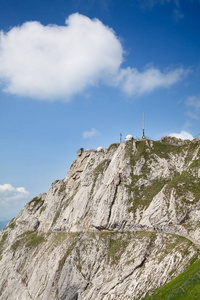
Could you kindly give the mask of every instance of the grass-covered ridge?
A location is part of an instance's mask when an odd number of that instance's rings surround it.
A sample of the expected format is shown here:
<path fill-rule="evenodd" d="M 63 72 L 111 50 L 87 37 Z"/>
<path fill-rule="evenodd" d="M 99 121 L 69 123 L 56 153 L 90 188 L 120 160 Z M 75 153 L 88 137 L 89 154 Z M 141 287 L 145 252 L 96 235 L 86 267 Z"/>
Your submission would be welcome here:
<path fill-rule="evenodd" d="M 193 175 L 189 172 L 188 171 L 184 171 L 183 173 L 177 176 L 168 183 L 170 189 L 174 188 L 176 191 L 176 195 L 180 197 L 180 196 L 184 196 L 187 194 L 185 193 L 191 192 L 196 200 L 199 200 L 200 198 L 200 178 L 197 177 Z"/>
<path fill-rule="evenodd" d="M 3 248 L 6 242 L 8 234 L 6 233 L 4 233 L 0 241 L 0 261 L 2 257 Z"/>
<path fill-rule="evenodd" d="M 43 205 L 44 201 L 42 198 L 37 196 L 38 197 L 33 198 L 32 200 L 28 202 L 29 209 L 31 212 L 36 209 L 36 210 L 38 209 Z"/>
<path fill-rule="evenodd" d="M 125 188 L 126 187 L 130 196 L 129 201 L 130 205 L 128 211 L 135 213 L 138 207 L 145 207 L 149 205 L 155 195 L 159 193 L 164 186 L 168 181 L 167 179 L 154 180 L 147 186 L 141 186 L 138 183 L 141 178 L 147 179 L 148 174 L 150 173 L 149 162 L 153 160 L 155 154 L 162 156 L 167 159 L 169 157 L 164 157 L 165 155 L 161 153 L 165 153 L 165 145 L 158 142 L 154 142 L 153 148 L 148 146 L 145 141 L 137 141 L 135 144 L 137 150 L 138 151 L 134 152 L 133 142 L 128 142 L 126 145 L 126 149 L 125 158 L 129 158 L 129 163 L 131 167 L 131 174 L 130 172 L 131 184 L 125 184 Z M 142 169 L 140 175 L 134 175 L 134 168 L 137 162 L 141 157 L 144 160 Z M 177 146 L 168 145 L 172 148 L 174 147 L 177 148 Z"/>
<path fill-rule="evenodd" d="M 197 261 L 188 267 L 186 271 L 181 274 L 167 284 L 157 290 L 153 295 L 144 297 L 143 300 L 193 300 L 200 299 L 200 260 L 197 260 Z"/>
<path fill-rule="evenodd" d="M 116 150 L 118 148 L 120 144 L 118 143 L 115 143 L 111 144 L 107 150 L 107 152 L 110 152 L 112 150 Z"/>
<path fill-rule="evenodd" d="M 14 252 L 19 248 L 25 247 L 24 246 L 28 248 L 32 248 L 36 247 L 40 244 L 44 242 L 45 242 L 45 238 L 44 234 L 39 234 L 35 231 L 31 232 L 26 231 L 28 232 L 25 232 L 17 238 L 17 239 L 11 246 L 11 250 Z"/>
<path fill-rule="evenodd" d="M 163 264 L 163 259 L 166 255 L 174 257 L 176 263 L 174 267 L 174 275 L 178 273 L 179 266 L 182 267 L 182 263 L 179 257 L 189 257 L 183 263 L 184 268 L 187 264 L 188 260 L 199 254 L 194 247 L 187 239 L 171 235 L 164 235 L 162 239 L 162 246 L 159 250 L 158 243 L 161 244 L 160 234 L 155 232 L 147 232 L 143 231 L 133 232 L 101 231 L 103 232 L 79 232 L 73 233 L 57 232 L 59 233 L 52 232 L 41 234 L 37 232 L 27 232 L 17 237 L 11 248 L 11 256 L 14 264 L 16 263 L 17 272 L 20 274 L 24 284 L 30 284 L 30 280 L 33 268 L 43 269 L 46 275 L 46 268 L 50 267 L 50 272 L 54 272 L 54 278 L 52 287 L 58 288 L 57 283 L 72 267 L 76 269 L 75 274 L 84 278 L 88 282 L 95 278 L 96 281 L 102 273 L 105 279 L 105 284 L 111 283 L 111 287 L 115 285 L 113 278 L 118 271 L 121 277 L 117 279 L 117 285 L 127 278 L 127 275 L 136 272 L 138 278 L 147 282 L 147 289 L 149 286 L 149 282 L 156 276 L 157 268 L 151 268 L 147 279 L 143 278 L 143 274 L 149 267 L 149 261 L 153 267 L 156 264 L 162 264 L 162 268 L 165 268 L 171 278 L 175 277 L 170 274 L 168 266 Z M 56 268 L 52 268 L 50 264 L 45 263 L 50 258 L 52 263 L 55 256 L 56 260 Z M 141 290 L 140 293 L 141 297 L 145 291 Z M 158 275 L 156 281 L 160 281 Z M 127 284 L 131 283 L 128 278 Z M 174 255 L 176 250 L 178 256 Z"/>
<path fill-rule="evenodd" d="M 123 238 L 122 234 L 120 237 L 116 238 L 117 237 L 113 238 L 111 236 L 109 244 L 108 258 L 108 262 L 109 261 L 111 265 L 116 264 L 117 264 L 121 256 L 127 247 L 130 241 L 128 240 L 130 239 L 123 239 Z"/>
<path fill-rule="evenodd" d="M 93 183 L 91 191 L 91 194 L 93 194 L 93 192 L 97 179 L 100 174 L 104 174 L 103 173 L 107 168 L 110 162 L 110 160 L 108 159 L 103 160 L 94 170 L 93 173 Z"/>
<path fill-rule="evenodd" d="M 17 226 L 16 225 L 15 218 L 13 218 L 9 223 L 7 226 L 8 228 L 13 229 Z"/>
<path fill-rule="evenodd" d="M 134 214 L 136 213 L 137 208 L 143 208 L 149 205 L 154 197 L 156 195 L 161 191 L 164 186 L 166 186 L 166 193 L 170 193 L 173 188 L 174 190 L 176 199 L 180 198 L 181 207 L 186 202 L 190 203 L 188 196 L 190 193 L 190 198 L 193 197 L 195 202 L 200 199 L 200 179 L 198 174 L 200 166 L 200 160 L 197 153 L 197 159 L 193 161 L 193 157 L 196 150 L 198 151 L 198 144 L 196 143 L 175 144 L 167 142 L 153 141 L 150 147 L 149 141 L 132 141 L 126 143 L 125 154 L 124 158 L 128 160 L 128 164 L 130 168 L 130 177 L 131 181 L 127 182 L 126 178 L 123 178 L 124 185 L 128 192 L 129 196 L 129 207 L 128 211 Z M 152 165 L 157 164 L 158 157 L 163 160 L 169 161 L 172 156 L 177 158 L 180 154 L 185 160 L 185 164 L 189 167 L 181 174 L 174 168 L 170 168 L 170 176 L 163 178 L 163 177 L 151 179 Z M 142 166 L 140 173 L 136 175 L 134 172 L 136 165 L 139 161 Z M 146 181 L 149 184 L 144 184 Z M 141 184 L 142 180 L 143 184 Z"/>

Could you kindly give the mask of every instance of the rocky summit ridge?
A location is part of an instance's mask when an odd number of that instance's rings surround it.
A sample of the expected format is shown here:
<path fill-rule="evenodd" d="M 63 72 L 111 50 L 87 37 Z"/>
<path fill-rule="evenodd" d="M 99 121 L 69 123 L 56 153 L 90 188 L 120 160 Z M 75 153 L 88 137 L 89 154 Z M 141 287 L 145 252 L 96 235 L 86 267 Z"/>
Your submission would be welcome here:
<path fill-rule="evenodd" d="M 5 229 L 0 232 L 0 300 L 37 299 L 41 300 L 52 299 L 68 300 L 83 299 L 141 299 L 185 270 L 185 268 L 198 258 L 200 243 L 200 145 L 198 140 L 191 141 L 183 141 L 167 137 L 160 141 L 144 140 L 136 140 L 112 144 L 108 149 L 94 150 L 80 150 L 75 161 L 71 165 L 66 178 L 54 181 L 48 192 L 39 195 L 26 204 L 17 217 L 12 220 Z"/>

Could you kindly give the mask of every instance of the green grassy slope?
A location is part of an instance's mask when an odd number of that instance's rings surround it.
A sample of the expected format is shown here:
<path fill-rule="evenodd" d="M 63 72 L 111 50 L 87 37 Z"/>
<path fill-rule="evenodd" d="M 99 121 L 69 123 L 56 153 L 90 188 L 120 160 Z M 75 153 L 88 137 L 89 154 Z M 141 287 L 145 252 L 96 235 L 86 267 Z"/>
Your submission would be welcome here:
<path fill-rule="evenodd" d="M 153 295 L 144 297 L 143 300 L 188 300 L 186 299 L 193 300 L 200 299 L 200 260 L 197 260 L 197 261 L 188 267 L 186 271 L 181 274 L 167 284 L 163 286 L 156 291 L 155 291 Z"/>

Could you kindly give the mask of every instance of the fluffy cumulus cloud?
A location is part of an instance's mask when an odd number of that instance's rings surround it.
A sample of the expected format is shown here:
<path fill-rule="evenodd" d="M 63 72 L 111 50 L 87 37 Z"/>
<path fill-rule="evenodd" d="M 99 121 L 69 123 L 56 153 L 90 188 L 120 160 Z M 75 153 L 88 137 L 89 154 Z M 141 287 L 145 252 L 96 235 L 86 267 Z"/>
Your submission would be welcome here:
<path fill-rule="evenodd" d="M 89 131 L 84 131 L 83 134 L 83 138 L 91 138 L 95 136 L 98 136 L 99 134 L 98 130 L 97 130 L 94 128 L 93 128 Z"/>
<path fill-rule="evenodd" d="M 183 140 L 189 139 L 187 140 L 192 140 L 194 137 L 189 133 L 185 131 L 181 131 L 180 133 L 171 133 L 167 136 L 175 137 Z"/>
<path fill-rule="evenodd" d="M 85 90 L 86 88 L 100 84 L 106 84 L 121 88 L 125 92 L 129 94 L 139 94 L 150 92 L 159 87 L 167 87 L 174 84 L 181 79 L 185 71 L 180 68 L 164 73 L 157 69 L 152 67 L 140 73 L 136 68 L 131 68 L 123 69 L 122 66 L 124 50 L 120 41 L 113 30 L 105 25 L 98 19 L 92 19 L 77 13 L 71 15 L 66 19 L 65 26 L 50 25 L 44 26 L 38 22 L 27 22 L 6 32 L 1 31 L 0 36 L 0 82 L 4 91 L 11 94 L 40 99 L 54 100 L 61 99 L 68 101 L 70 97 Z"/>
<path fill-rule="evenodd" d="M 20 187 L 16 188 L 14 187 L 10 184 L 2 184 L 4 185 L 0 185 L 0 206 L 8 206 L 12 205 L 18 201 L 20 200 L 27 199 L 29 195 L 29 193 L 24 187 Z"/>
<path fill-rule="evenodd" d="M 29 199 L 29 192 L 23 187 L 19 187 L 15 188 L 10 184 L 2 184 L 4 185 L 0 185 L 0 221 L 3 220 L 9 220 L 14 217 L 16 216 L 16 215 L 22 208 Z"/>
<path fill-rule="evenodd" d="M 92 20 L 85 16 L 76 13 L 70 16 L 66 21 L 66 26 L 60 26 L 52 25 L 44 26 L 37 22 L 28 22 L 19 27 L 15 27 L 7 33 L 1 32 L 0 41 L 0 77 L 4 82 L 5 85 L 4 90 L 9 93 L 38 98 L 49 98 L 68 97 L 81 91 L 88 86 L 96 85 L 100 81 L 116 73 L 122 61 L 123 48 L 112 30 L 104 25 L 97 19 Z"/>

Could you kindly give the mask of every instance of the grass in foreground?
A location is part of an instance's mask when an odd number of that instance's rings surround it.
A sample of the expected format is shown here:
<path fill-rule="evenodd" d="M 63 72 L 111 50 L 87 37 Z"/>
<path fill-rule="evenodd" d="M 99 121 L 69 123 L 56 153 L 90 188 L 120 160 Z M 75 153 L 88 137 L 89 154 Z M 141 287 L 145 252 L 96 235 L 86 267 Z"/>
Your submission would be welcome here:
<path fill-rule="evenodd" d="M 152 296 L 147 296 L 142 299 L 145 300 L 188 300 L 186 299 L 193 300 L 200 299 L 200 259 L 188 267 L 186 271 L 181 274 L 167 284 L 158 289 Z"/>

